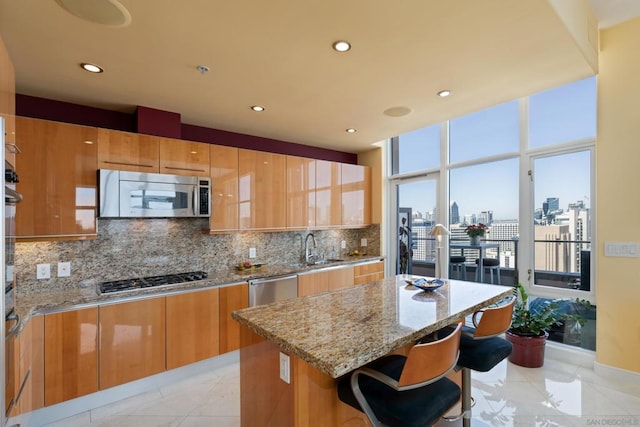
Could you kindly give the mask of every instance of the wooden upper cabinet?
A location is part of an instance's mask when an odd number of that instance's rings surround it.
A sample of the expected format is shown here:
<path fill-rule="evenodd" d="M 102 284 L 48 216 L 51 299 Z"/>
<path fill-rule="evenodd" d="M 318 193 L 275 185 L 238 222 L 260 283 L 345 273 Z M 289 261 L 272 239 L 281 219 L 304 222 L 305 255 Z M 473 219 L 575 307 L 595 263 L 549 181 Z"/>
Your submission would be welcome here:
<path fill-rule="evenodd" d="M 15 188 L 24 196 L 23 201 L 18 205 L 16 215 L 16 237 L 21 240 L 67 240 L 95 238 L 97 233 L 96 229 L 97 181 L 97 145 L 98 129 L 94 128 L 20 117 L 16 118 L 18 141 L 21 150 L 20 159 L 20 181 Z"/>
<path fill-rule="evenodd" d="M 219 355 L 219 289 L 190 292 L 166 297 L 166 324 L 167 343 L 166 369 L 172 369 Z"/>
<path fill-rule="evenodd" d="M 99 308 L 99 389 L 102 390 L 165 371 L 166 337 L 165 297 L 101 306 Z"/>
<path fill-rule="evenodd" d="M 99 129 L 98 142 L 98 168 L 139 172 L 159 173 L 159 138 L 152 136 L 112 130 L 103 129 Z"/>
<path fill-rule="evenodd" d="M 231 314 L 233 311 L 249 307 L 249 292 L 247 283 L 221 287 L 219 296 L 220 306 L 219 314 L 220 342 L 220 355 L 240 348 L 240 324 L 231 318 Z"/>
<path fill-rule="evenodd" d="M 341 192 L 342 196 L 342 226 L 363 226 L 371 224 L 371 167 L 349 164 L 342 164 L 341 172 L 342 180 Z"/>
<path fill-rule="evenodd" d="M 342 225 L 341 192 L 341 164 L 335 162 L 320 160 L 316 160 L 316 183 L 315 187 L 316 209 L 316 227 L 323 228 L 338 227 Z"/>
<path fill-rule="evenodd" d="M 221 232 L 237 231 L 239 226 L 238 215 L 238 148 L 215 145 L 210 145 L 210 160 L 212 184 L 212 210 L 210 218 L 210 233 Z"/>
<path fill-rule="evenodd" d="M 44 339 L 46 351 L 44 364 L 45 380 L 45 405 L 51 405 L 96 392 L 98 388 L 98 307 L 84 309 L 44 315 L 44 322 L 45 326 Z"/>
<path fill-rule="evenodd" d="M 193 176 L 208 177 L 210 174 L 210 145 L 206 143 L 193 142 L 168 138 L 159 138 L 160 144 L 160 173 Z"/>
<path fill-rule="evenodd" d="M 15 71 L 11 60 L 2 39 L 0 37 L 0 117 L 4 118 L 5 122 L 5 159 L 15 166 L 15 157 L 16 151 L 15 147 L 16 141 L 15 116 Z"/>
<path fill-rule="evenodd" d="M 315 189 L 316 181 L 316 161 L 313 159 L 291 156 L 286 156 L 287 192 L 287 210 L 286 214 L 287 224 L 287 228 L 293 228 L 304 229 L 316 226 L 316 193 Z"/>
<path fill-rule="evenodd" d="M 284 155 L 263 152 L 243 149 L 239 149 L 239 228 L 243 230 L 279 230 L 286 228 L 286 161 Z"/>

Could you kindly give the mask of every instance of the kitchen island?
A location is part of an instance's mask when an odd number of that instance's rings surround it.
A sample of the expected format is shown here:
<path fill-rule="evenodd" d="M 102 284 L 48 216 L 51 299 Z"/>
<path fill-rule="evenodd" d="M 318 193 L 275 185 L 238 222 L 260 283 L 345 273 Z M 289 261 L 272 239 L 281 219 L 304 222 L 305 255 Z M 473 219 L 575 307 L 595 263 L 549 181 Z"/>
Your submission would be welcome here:
<path fill-rule="evenodd" d="M 368 425 L 364 415 L 339 401 L 335 389 L 336 379 L 380 357 L 398 350 L 429 334 L 512 294 L 514 288 L 452 280 L 439 289 L 426 293 L 404 281 L 410 276 L 399 275 L 394 277 L 345 289 L 237 311 L 233 313 L 233 318 L 242 325 L 240 359 L 241 381 L 241 418 L 243 426 L 319 426 Z"/>

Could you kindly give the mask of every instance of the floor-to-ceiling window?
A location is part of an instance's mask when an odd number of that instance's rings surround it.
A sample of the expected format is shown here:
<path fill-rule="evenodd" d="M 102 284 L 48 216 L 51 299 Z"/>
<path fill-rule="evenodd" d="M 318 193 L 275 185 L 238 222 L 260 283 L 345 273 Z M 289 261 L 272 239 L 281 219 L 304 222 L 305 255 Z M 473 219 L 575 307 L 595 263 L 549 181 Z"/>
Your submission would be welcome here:
<path fill-rule="evenodd" d="M 398 180 L 421 171 L 437 174 L 445 199 L 439 199 L 438 207 L 432 214 L 441 222 L 446 221 L 451 233 L 451 256 L 462 254 L 453 242 L 469 240 L 464 230 L 470 225 L 482 223 L 488 228 L 482 239 L 485 258 L 493 258 L 504 284 L 524 283 L 533 296 L 540 298 L 566 298 L 595 303 L 594 275 L 590 255 L 593 238 L 593 181 L 596 116 L 596 78 L 592 77 L 556 88 L 498 105 L 394 138 L 392 145 L 391 188 L 397 191 Z M 478 251 L 464 249 L 464 269 L 467 280 L 490 282 L 492 276 L 478 277 Z M 572 344 L 594 350 L 596 341 L 586 342 Z M 404 205 L 413 206 L 412 201 L 403 198 Z"/>

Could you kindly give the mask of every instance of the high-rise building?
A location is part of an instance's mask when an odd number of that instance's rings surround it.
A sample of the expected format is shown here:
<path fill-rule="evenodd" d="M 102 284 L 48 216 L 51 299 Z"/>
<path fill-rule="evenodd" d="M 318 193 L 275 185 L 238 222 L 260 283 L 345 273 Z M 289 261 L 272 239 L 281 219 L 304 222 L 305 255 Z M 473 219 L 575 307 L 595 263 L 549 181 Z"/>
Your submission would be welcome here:
<path fill-rule="evenodd" d="M 558 211 L 560 208 L 559 202 L 559 198 L 555 197 L 550 197 L 546 199 L 546 201 L 548 205 L 548 210 L 552 212 Z"/>
<path fill-rule="evenodd" d="M 478 222 L 480 222 L 486 225 L 491 225 L 493 221 L 493 213 L 492 209 L 487 211 L 482 211 L 478 217 Z"/>
<path fill-rule="evenodd" d="M 455 201 L 451 201 L 450 206 L 450 223 L 453 224 L 457 224 L 460 222 L 459 209 L 457 204 Z"/>

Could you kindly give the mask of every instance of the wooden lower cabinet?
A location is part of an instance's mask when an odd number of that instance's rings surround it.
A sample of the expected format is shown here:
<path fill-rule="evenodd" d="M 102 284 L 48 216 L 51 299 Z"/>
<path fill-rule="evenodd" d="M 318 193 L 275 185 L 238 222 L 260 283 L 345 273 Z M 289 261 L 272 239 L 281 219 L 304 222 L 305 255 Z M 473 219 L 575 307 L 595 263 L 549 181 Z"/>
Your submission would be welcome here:
<path fill-rule="evenodd" d="M 165 371 L 166 339 L 165 310 L 165 297 L 101 306 L 99 308 L 99 355 L 100 359 L 99 370 L 99 389 L 103 390 L 118 385 L 159 373 Z"/>
<path fill-rule="evenodd" d="M 46 406 L 58 403 L 98 391 L 98 307 L 44 315 L 44 341 L 45 345 L 44 370 L 44 402 Z"/>
<path fill-rule="evenodd" d="M 44 407 L 44 344 L 43 340 L 44 330 L 44 318 L 41 316 L 34 316 L 27 324 L 22 331 L 16 338 L 14 352 L 15 362 L 13 366 L 15 370 L 16 376 L 15 393 L 16 403 L 12 412 L 11 416 L 14 416 Z"/>
<path fill-rule="evenodd" d="M 333 268 L 305 274 L 298 275 L 298 297 L 306 296 L 328 291 L 342 289 L 351 286 L 354 282 L 354 270 L 352 266 L 344 266 L 346 267 Z"/>
<path fill-rule="evenodd" d="M 219 355 L 219 288 L 186 293 L 166 297 L 166 338 L 167 342 L 166 369 L 172 369 Z"/>
<path fill-rule="evenodd" d="M 220 355 L 240 348 L 240 324 L 231 318 L 231 314 L 233 311 L 249 307 L 248 286 L 247 282 L 242 284 L 229 286 L 219 288 L 220 293 L 219 297 L 220 301 L 219 319 L 220 341 Z"/>
<path fill-rule="evenodd" d="M 375 281 L 380 280 L 384 278 L 384 261 L 371 262 L 373 263 L 362 264 L 354 266 L 354 284 L 356 285 Z"/>

